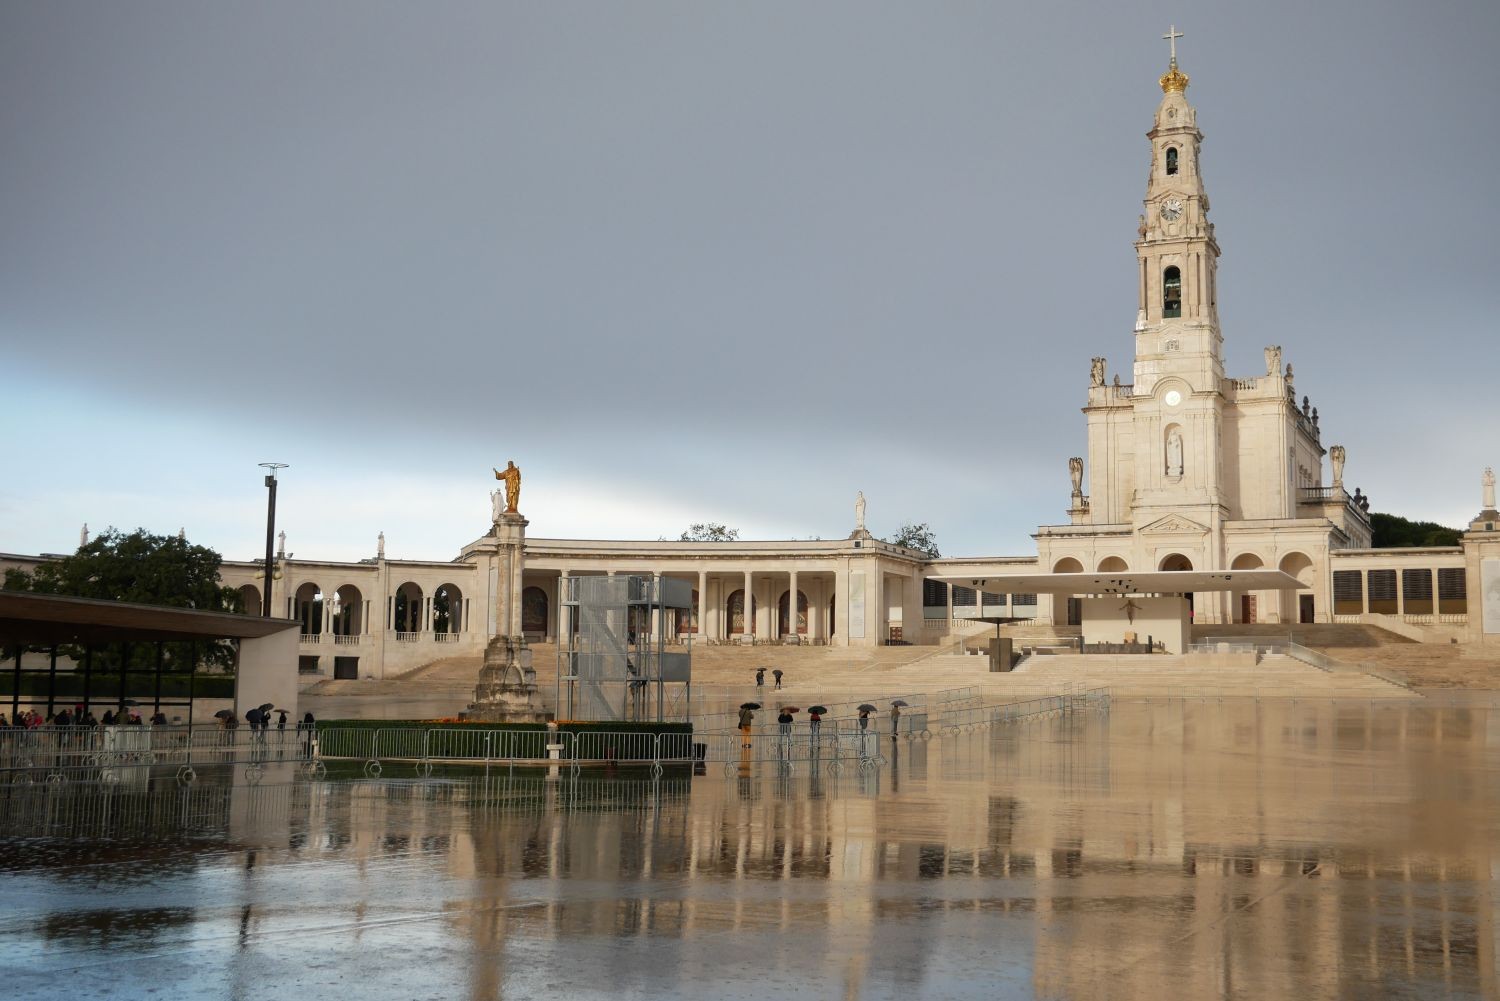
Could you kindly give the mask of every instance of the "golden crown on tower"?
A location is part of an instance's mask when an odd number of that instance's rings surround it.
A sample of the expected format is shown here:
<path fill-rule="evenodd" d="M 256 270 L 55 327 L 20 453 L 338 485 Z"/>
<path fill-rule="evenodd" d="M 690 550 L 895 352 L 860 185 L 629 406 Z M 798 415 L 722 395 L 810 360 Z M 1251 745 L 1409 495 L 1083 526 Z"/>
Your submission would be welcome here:
<path fill-rule="evenodd" d="M 1167 73 L 1160 77 L 1159 83 L 1164 93 L 1183 93 L 1189 84 L 1189 77 L 1179 69 L 1174 58 Z"/>

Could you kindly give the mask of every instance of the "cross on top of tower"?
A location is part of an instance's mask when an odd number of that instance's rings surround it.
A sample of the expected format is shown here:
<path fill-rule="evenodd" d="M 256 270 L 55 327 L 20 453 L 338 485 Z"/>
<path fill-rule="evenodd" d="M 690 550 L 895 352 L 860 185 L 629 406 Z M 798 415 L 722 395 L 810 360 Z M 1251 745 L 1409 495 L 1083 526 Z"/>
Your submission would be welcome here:
<path fill-rule="evenodd" d="M 1163 40 L 1168 40 L 1170 44 L 1170 61 L 1172 66 L 1176 66 L 1176 53 L 1175 46 L 1176 40 L 1186 36 L 1182 33 L 1176 31 L 1175 25 L 1170 25 L 1168 33 L 1162 36 Z"/>

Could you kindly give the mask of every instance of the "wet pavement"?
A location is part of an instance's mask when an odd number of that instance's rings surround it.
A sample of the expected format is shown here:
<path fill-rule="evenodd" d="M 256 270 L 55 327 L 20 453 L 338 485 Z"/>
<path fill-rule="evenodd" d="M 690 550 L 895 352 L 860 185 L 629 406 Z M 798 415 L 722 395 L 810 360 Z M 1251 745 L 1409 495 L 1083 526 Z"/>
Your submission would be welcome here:
<path fill-rule="evenodd" d="M 1115 703 L 1111 711 L 885 744 L 886 766 L 861 772 L 711 764 L 704 775 L 586 772 L 577 779 L 517 771 L 371 780 L 355 774 L 312 781 L 276 765 L 257 786 L 230 770 L 206 770 L 197 785 L 37 786 L 0 788 L 0 980 L 9 998 L 623 998 L 1359 998 L 1496 997 L 1500 920 L 1500 712 L 1482 707 L 1232 701 Z"/>

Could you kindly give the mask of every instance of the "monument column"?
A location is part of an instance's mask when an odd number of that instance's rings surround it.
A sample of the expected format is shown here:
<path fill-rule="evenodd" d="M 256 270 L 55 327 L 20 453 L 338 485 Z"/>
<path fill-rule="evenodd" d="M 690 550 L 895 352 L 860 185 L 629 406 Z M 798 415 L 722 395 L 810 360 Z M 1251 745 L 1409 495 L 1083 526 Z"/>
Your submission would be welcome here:
<path fill-rule="evenodd" d="M 504 483 L 504 497 L 499 490 L 491 494 L 496 581 L 493 599 L 495 630 L 486 647 L 474 703 L 469 707 L 483 718 L 500 721 L 535 721 L 542 717 L 535 703 L 535 673 L 522 629 L 521 595 L 525 556 L 524 549 L 525 529 L 529 523 L 518 511 L 520 472 L 512 461 L 504 472 L 495 469 L 495 477 Z"/>

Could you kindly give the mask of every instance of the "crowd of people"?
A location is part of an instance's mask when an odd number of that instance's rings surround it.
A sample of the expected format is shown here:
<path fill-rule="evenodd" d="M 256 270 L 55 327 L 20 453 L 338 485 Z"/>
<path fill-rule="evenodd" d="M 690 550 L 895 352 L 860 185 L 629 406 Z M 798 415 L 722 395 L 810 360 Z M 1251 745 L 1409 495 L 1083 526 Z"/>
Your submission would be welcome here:
<path fill-rule="evenodd" d="M 159 709 L 143 720 L 142 715 L 128 707 L 107 710 L 97 719 L 92 710 L 79 703 L 71 707 L 45 713 L 35 710 L 22 710 L 16 713 L 13 721 L 0 710 L 0 729 L 31 729 L 63 727 L 164 726 L 179 726 L 184 724 L 180 716 L 169 718 Z M 289 711 L 266 708 L 251 708 L 244 714 L 243 723 L 252 731 L 266 732 L 272 728 L 272 714 L 276 713 L 275 730 L 287 730 Z M 241 725 L 241 718 L 231 710 L 221 710 L 214 718 L 220 729 L 234 730 Z M 312 728 L 316 722 L 311 712 L 305 714 L 297 729 Z"/>

